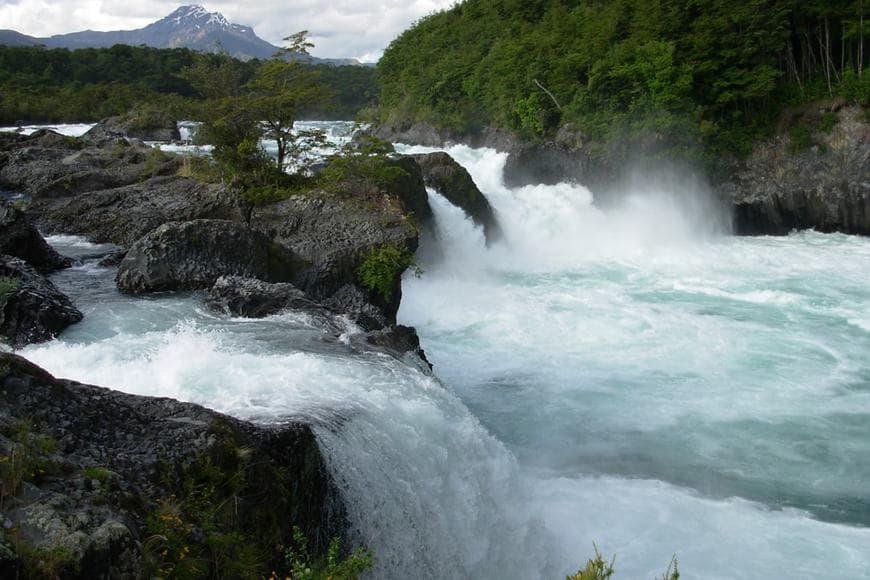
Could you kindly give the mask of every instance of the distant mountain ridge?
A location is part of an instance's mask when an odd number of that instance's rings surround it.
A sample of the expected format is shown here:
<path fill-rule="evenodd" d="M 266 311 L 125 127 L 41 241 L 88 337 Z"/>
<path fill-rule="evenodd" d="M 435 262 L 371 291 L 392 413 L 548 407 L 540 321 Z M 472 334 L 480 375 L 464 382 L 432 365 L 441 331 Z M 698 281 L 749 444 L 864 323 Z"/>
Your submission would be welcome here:
<path fill-rule="evenodd" d="M 24 46 L 41 45 L 51 48 L 66 48 L 73 49 L 109 47 L 117 44 L 144 45 L 156 48 L 186 48 L 202 52 L 225 52 L 236 58 L 247 60 L 255 58 L 264 59 L 272 57 L 280 48 L 258 37 L 251 27 L 231 23 L 219 12 L 209 12 L 200 5 L 186 5 L 180 7 L 167 16 L 140 29 L 121 31 L 96 31 L 88 30 L 42 38 L 25 35 L 12 30 L 0 30 L 0 45 Z M 360 65 L 357 59 L 324 59 L 303 55 L 294 55 L 290 58 L 314 64 Z"/>

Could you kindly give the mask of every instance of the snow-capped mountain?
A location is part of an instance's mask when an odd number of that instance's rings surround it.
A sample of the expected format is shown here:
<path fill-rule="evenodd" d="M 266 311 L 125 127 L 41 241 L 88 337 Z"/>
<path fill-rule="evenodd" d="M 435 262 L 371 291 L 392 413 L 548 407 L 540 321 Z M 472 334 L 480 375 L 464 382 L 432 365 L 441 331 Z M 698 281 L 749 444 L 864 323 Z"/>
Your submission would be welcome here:
<path fill-rule="evenodd" d="M 164 18 L 137 30 L 103 32 L 89 30 L 43 38 L 28 37 L 24 35 L 13 36 L 14 31 L 0 31 L 9 35 L 9 44 L 42 44 L 48 47 L 80 48 L 109 47 L 116 44 L 143 45 L 159 48 L 186 48 L 203 52 L 225 52 L 239 59 L 270 58 L 280 49 L 258 37 L 251 27 L 231 23 L 219 12 L 209 12 L 200 5 L 188 5 L 180 7 Z M 299 59 L 316 63 L 343 64 L 359 64 L 355 59 L 320 59 L 300 54 Z M 0 34 L 0 44 L 4 44 L 6 34 Z"/>

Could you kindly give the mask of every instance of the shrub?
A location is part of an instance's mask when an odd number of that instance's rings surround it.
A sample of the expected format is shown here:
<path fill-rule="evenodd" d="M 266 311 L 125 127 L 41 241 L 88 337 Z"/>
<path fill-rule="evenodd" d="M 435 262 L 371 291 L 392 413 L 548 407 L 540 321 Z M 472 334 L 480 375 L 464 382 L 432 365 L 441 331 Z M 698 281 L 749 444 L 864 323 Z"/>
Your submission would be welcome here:
<path fill-rule="evenodd" d="M 394 243 L 386 243 L 370 251 L 357 270 L 357 274 L 360 281 L 366 288 L 381 295 L 386 302 L 392 302 L 394 289 L 400 276 L 406 269 L 414 264 L 414 258 L 412 253 Z"/>
<path fill-rule="evenodd" d="M 584 568 L 572 575 L 567 576 L 565 580 L 609 580 L 614 573 L 614 568 L 615 556 L 611 559 L 610 564 L 606 562 L 596 546 L 593 544 L 595 553 L 595 557 L 588 560 Z M 654 580 L 679 580 L 680 576 L 676 556 L 673 556 L 665 572 L 662 576 L 657 576 Z"/>
<path fill-rule="evenodd" d="M 615 556 L 611 559 L 610 564 L 606 562 L 596 546 L 594 544 L 595 557 L 591 559 L 587 560 L 586 566 L 575 574 L 567 576 L 565 580 L 608 580 L 613 575 L 614 571 L 613 565 L 615 561 Z"/>
<path fill-rule="evenodd" d="M 285 553 L 285 561 L 291 572 L 286 576 L 296 580 L 356 580 L 365 571 L 371 568 L 374 563 L 374 554 L 366 548 L 358 547 L 345 558 L 340 558 L 340 544 L 338 538 L 332 538 L 325 559 L 321 560 L 312 559 L 307 548 L 307 541 L 304 535 L 298 527 L 294 527 L 293 532 L 294 547 L 289 549 Z M 281 578 L 273 571 L 269 580 L 277 580 Z"/>

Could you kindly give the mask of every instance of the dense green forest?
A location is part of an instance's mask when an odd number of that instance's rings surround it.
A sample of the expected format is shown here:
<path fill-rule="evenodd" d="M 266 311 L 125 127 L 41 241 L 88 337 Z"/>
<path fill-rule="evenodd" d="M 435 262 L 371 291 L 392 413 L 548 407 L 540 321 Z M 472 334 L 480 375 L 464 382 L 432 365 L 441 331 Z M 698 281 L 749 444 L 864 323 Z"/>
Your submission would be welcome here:
<path fill-rule="evenodd" d="M 0 47 L 0 124 L 51 122 L 87 122 L 126 112 L 137 106 L 145 105 L 166 109 L 181 117 L 197 118 L 204 99 L 184 76 L 184 71 L 204 63 L 216 65 L 223 61 L 231 62 L 241 83 L 251 80 L 263 62 L 256 60 L 242 62 L 223 55 L 204 54 L 184 49 L 163 49 L 117 45 L 110 48 L 72 50 L 35 47 Z M 323 98 L 299 113 L 301 118 L 332 119 L 353 119 L 360 109 L 371 104 L 377 95 L 374 70 L 368 67 L 352 66 L 305 65 L 318 79 L 325 89 Z"/>
<path fill-rule="evenodd" d="M 866 102 L 870 99 L 870 73 L 865 71 L 870 31 L 865 0 L 467 0 L 421 20 L 391 43 L 377 67 L 381 91 L 379 121 L 395 125 L 420 120 L 467 135 L 487 126 L 505 127 L 529 138 L 551 138 L 562 125 L 571 123 L 596 140 L 606 142 L 640 134 L 666 136 L 669 141 L 692 145 L 703 141 L 712 150 L 746 151 L 755 138 L 770 130 L 782 108 L 833 96 Z"/>

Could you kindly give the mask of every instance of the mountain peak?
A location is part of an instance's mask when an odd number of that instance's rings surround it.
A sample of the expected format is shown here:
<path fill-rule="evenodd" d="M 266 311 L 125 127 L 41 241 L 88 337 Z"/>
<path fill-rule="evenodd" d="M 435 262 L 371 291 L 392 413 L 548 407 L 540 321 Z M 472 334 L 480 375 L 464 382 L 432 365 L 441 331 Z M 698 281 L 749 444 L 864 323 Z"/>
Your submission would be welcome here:
<path fill-rule="evenodd" d="M 161 20 L 177 26 L 186 26 L 190 25 L 207 26 L 217 28 L 231 28 L 230 24 L 222 14 L 218 12 L 208 12 L 202 5 L 183 5 Z"/>

